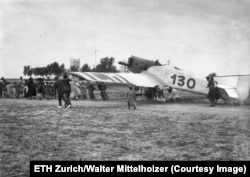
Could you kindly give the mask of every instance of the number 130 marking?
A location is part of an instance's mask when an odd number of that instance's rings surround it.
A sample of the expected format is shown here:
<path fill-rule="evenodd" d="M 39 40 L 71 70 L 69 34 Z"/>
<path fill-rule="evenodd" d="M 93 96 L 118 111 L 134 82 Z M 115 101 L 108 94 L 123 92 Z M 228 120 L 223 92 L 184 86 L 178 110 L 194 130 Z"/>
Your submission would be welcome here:
<path fill-rule="evenodd" d="M 185 86 L 183 85 L 187 84 L 187 87 L 191 89 L 193 89 L 195 87 L 196 83 L 194 79 L 192 78 L 190 78 L 186 81 L 188 82 L 185 82 L 186 78 L 184 76 L 180 76 L 176 77 L 178 76 L 175 74 L 172 76 L 171 77 L 173 80 L 173 84 L 176 84 L 176 80 L 177 80 L 177 85 L 181 86 Z M 178 81 L 177 79 L 178 78 Z"/>

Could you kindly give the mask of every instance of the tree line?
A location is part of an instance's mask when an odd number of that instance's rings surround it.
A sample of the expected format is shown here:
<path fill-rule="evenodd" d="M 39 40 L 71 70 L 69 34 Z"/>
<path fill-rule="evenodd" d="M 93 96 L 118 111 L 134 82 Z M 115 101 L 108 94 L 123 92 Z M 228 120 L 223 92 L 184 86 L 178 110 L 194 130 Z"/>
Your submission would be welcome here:
<path fill-rule="evenodd" d="M 32 68 L 30 65 L 24 66 L 24 68 L 23 72 L 24 76 L 32 76 L 32 75 L 36 76 L 40 76 L 44 77 L 55 75 L 57 76 L 61 74 L 67 70 L 64 65 L 64 64 L 59 65 L 59 63 L 55 62 L 52 63 L 47 65 L 48 66 L 42 67 L 36 67 Z M 112 57 L 106 57 L 101 59 L 100 58 L 100 63 L 94 67 L 92 68 L 86 63 L 82 65 L 83 66 L 79 68 L 78 66 L 71 66 L 69 70 L 72 71 L 91 72 L 118 72 L 116 66 L 114 65 L 115 59 Z"/>
<path fill-rule="evenodd" d="M 82 72 L 118 72 L 118 71 L 115 65 L 114 66 L 115 59 L 112 57 L 108 58 L 110 57 L 106 57 L 101 59 L 100 58 L 100 63 L 91 69 L 91 68 L 86 62 L 80 69 L 78 68 L 71 68 L 71 71 L 76 71 L 80 70 Z"/>
<path fill-rule="evenodd" d="M 64 72 L 65 72 L 65 68 L 64 64 L 59 65 L 57 62 L 53 62 L 53 63 L 46 65 L 48 66 L 42 67 L 37 67 L 33 68 L 29 66 L 31 65 L 24 66 L 24 68 L 23 72 L 24 76 L 29 76 L 33 75 L 36 76 L 40 76 L 45 77 L 43 76 L 59 75 Z"/>

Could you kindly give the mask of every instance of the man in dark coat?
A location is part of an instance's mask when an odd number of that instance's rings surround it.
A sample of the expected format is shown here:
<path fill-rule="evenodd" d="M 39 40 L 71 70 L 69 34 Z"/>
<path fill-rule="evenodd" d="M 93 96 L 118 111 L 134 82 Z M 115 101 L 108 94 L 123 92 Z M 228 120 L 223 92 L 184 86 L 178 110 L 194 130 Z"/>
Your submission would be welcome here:
<path fill-rule="evenodd" d="M 97 84 L 99 91 L 100 89 L 100 93 L 103 100 L 108 100 L 109 98 L 107 92 L 106 94 L 107 85 L 106 87 L 105 83 L 98 83 L 98 86 Z"/>
<path fill-rule="evenodd" d="M 32 77 L 30 77 L 27 83 L 28 89 L 28 93 L 27 94 L 28 98 L 30 98 L 31 100 L 32 96 L 35 96 L 34 91 L 35 93 L 35 85 Z"/>
<path fill-rule="evenodd" d="M 72 105 L 70 99 L 71 88 L 70 83 L 71 80 L 69 79 L 66 73 L 65 73 L 63 77 L 62 83 L 63 85 L 63 95 L 65 102 L 65 103 L 67 107 L 67 109 L 71 107 Z"/>
<path fill-rule="evenodd" d="M 217 101 L 219 97 L 219 93 L 217 92 L 219 92 L 217 87 L 217 83 L 214 79 L 214 77 L 210 76 L 205 78 L 207 79 L 208 83 L 207 87 L 209 88 L 208 97 L 208 98 L 210 102 L 210 106 L 213 107 L 215 106 L 216 102 Z"/>
<path fill-rule="evenodd" d="M 7 89 L 6 86 L 10 84 L 8 81 L 6 81 L 3 77 L 1 78 L 3 82 L 0 83 L 1 85 L 1 96 L 4 97 L 6 96 Z M 4 96 L 3 94 L 4 92 Z"/>
<path fill-rule="evenodd" d="M 56 90 L 58 94 L 58 98 L 59 104 L 58 108 L 61 108 L 62 106 L 62 99 L 65 103 L 65 106 L 67 109 L 71 107 L 72 105 L 70 101 L 70 93 L 71 93 L 70 80 L 67 76 L 67 74 L 64 74 L 63 79 L 58 79 L 57 77 L 54 85 Z"/>
<path fill-rule="evenodd" d="M 90 83 L 87 83 L 87 87 L 89 95 L 90 100 L 96 101 L 96 98 L 94 94 L 94 90 L 96 90 L 94 86 Z"/>
<path fill-rule="evenodd" d="M 57 92 L 58 96 L 59 105 L 58 108 L 61 108 L 62 106 L 62 101 L 63 99 L 65 103 L 65 100 L 63 96 L 63 83 L 61 78 L 60 80 L 57 76 L 55 79 L 56 80 L 54 84 L 54 86 Z"/>

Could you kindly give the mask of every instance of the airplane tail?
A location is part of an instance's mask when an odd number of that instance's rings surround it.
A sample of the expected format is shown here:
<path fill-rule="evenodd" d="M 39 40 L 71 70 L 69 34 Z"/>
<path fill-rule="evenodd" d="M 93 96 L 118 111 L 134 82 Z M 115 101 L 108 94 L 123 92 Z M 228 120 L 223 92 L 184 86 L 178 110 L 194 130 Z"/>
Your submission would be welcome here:
<path fill-rule="evenodd" d="M 244 101 L 245 100 L 249 97 L 250 91 L 250 75 L 233 75 L 229 76 L 218 76 L 214 79 L 223 85 L 218 85 L 218 87 L 223 88 L 227 93 L 229 97 L 234 98 L 239 98 L 240 101 Z M 228 86 L 223 86 L 224 84 Z"/>

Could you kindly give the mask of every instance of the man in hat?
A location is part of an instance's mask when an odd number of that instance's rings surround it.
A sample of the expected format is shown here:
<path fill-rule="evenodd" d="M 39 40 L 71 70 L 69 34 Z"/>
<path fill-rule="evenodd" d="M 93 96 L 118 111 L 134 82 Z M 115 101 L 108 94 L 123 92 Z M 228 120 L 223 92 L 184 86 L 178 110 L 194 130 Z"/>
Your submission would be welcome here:
<path fill-rule="evenodd" d="M 129 90 L 126 95 L 126 98 L 128 102 L 128 108 L 129 110 L 131 106 L 133 106 L 135 111 L 136 108 L 135 99 L 136 94 L 135 96 L 135 92 L 132 86 L 130 85 L 128 86 Z"/>

